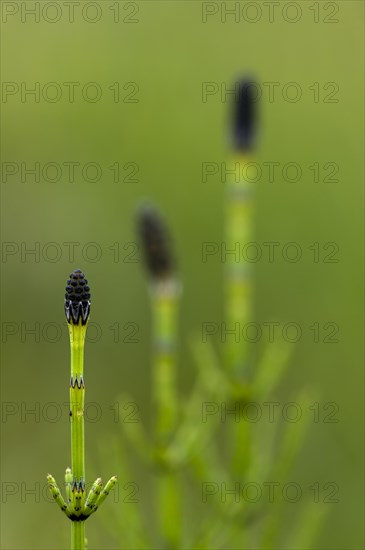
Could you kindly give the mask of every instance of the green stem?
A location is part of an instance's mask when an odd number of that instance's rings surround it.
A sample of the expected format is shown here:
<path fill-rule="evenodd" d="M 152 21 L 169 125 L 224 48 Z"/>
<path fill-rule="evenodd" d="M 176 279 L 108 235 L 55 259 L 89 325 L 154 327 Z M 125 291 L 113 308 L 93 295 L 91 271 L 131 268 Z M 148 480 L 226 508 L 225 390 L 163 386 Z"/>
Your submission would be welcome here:
<path fill-rule="evenodd" d="M 235 335 L 229 334 L 227 338 L 226 351 L 226 367 L 235 380 L 242 381 L 247 373 L 248 349 L 248 343 L 241 336 L 244 332 L 244 327 L 250 320 L 253 293 L 252 276 L 252 262 L 245 261 L 242 255 L 242 250 L 247 250 L 247 258 L 254 257 L 256 249 L 246 246 L 252 242 L 253 232 L 253 182 L 245 181 L 242 177 L 239 182 L 232 178 L 227 184 L 227 191 L 225 231 L 226 235 L 225 296 L 227 329 L 236 331 Z M 250 159 L 241 154 L 237 159 L 241 166 Z"/>
<path fill-rule="evenodd" d="M 71 526 L 71 550 L 83 550 L 85 546 L 85 525 L 84 521 L 72 521 Z"/>
<path fill-rule="evenodd" d="M 156 422 L 155 433 L 158 451 L 164 457 L 167 448 L 176 430 L 178 407 L 176 385 L 176 347 L 178 290 L 176 281 L 172 280 L 158 283 L 152 292 L 154 355 L 153 382 L 154 396 L 156 407 Z M 180 491 L 177 473 L 170 470 L 168 465 L 164 463 L 165 469 L 159 476 L 158 483 L 159 518 L 161 532 L 164 538 L 160 543 L 164 547 L 172 549 L 179 547 L 180 535 L 180 525 L 178 519 L 181 515 L 180 504 Z"/>
<path fill-rule="evenodd" d="M 77 325 L 69 324 L 71 355 L 70 403 L 71 423 L 71 457 L 73 481 L 74 483 L 72 493 L 74 507 L 76 514 L 81 514 L 85 493 L 85 461 L 84 438 L 84 411 L 85 389 L 83 374 L 84 358 L 84 349 L 86 330 L 86 325 Z M 83 521 L 72 521 L 72 550 L 84 550 L 85 546 L 85 529 Z"/>
<path fill-rule="evenodd" d="M 153 332 L 154 344 L 154 359 L 153 378 L 154 398 L 156 406 L 156 435 L 159 445 L 163 446 L 167 444 L 176 427 L 177 415 L 176 374 L 176 354 L 175 350 L 176 340 L 176 324 L 177 302 L 175 284 L 173 281 L 171 286 L 167 283 L 154 289 L 152 295 Z"/>
<path fill-rule="evenodd" d="M 71 373 L 70 396 L 71 410 L 72 414 L 71 419 L 71 450 L 72 472 L 77 481 L 85 481 L 85 460 L 84 437 L 84 412 L 85 390 L 83 375 L 84 375 L 84 351 L 86 326 L 74 325 L 69 325 L 70 331 L 71 355 Z"/>
<path fill-rule="evenodd" d="M 70 333 L 71 355 L 71 373 L 70 396 L 70 403 L 72 415 L 71 418 L 71 445 L 72 473 L 76 481 L 85 481 L 84 433 L 84 406 L 85 392 L 83 376 L 84 354 L 84 347 L 86 330 L 86 326 L 76 325 L 69 325 Z"/>
<path fill-rule="evenodd" d="M 226 249 L 231 252 L 227 255 L 225 279 L 225 296 L 227 328 L 236 331 L 235 338 L 231 334 L 227 339 L 225 365 L 232 378 L 233 384 L 236 385 L 232 408 L 242 399 L 242 386 L 247 378 L 250 357 L 248 342 L 240 335 L 245 334 L 244 327 L 251 321 L 253 292 L 252 269 L 252 264 L 242 257 L 242 250 L 247 250 L 248 259 L 254 255 L 247 245 L 253 241 L 253 194 L 254 188 L 252 182 L 246 181 L 241 177 L 238 182 L 234 177 L 230 180 L 227 186 L 226 217 Z M 250 432 L 248 423 L 239 422 L 232 425 L 232 471 L 238 478 L 242 478 L 249 465 L 250 460 L 249 445 Z M 241 167 L 251 159 L 241 153 L 237 159 Z"/>

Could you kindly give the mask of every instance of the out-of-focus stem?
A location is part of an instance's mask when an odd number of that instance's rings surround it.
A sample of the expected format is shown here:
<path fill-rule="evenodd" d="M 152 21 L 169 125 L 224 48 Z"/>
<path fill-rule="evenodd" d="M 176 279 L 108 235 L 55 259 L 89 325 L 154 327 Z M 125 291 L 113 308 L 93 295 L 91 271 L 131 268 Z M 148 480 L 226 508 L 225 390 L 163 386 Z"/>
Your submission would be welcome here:
<path fill-rule="evenodd" d="M 176 340 L 177 324 L 178 290 L 175 280 L 155 282 L 152 289 L 153 341 L 154 350 L 153 371 L 153 388 L 156 413 L 155 433 L 158 453 L 162 459 L 169 443 L 176 430 L 178 407 L 176 381 Z M 159 477 L 158 484 L 159 517 L 161 533 L 165 539 L 160 543 L 170 549 L 178 548 L 180 539 L 180 492 L 176 473 L 169 469 L 168 465 L 164 465 L 164 469 Z"/>
<path fill-rule="evenodd" d="M 152 304 L 154 351 L 153 384 L 154 398 L 156 406 L 156 434 L 160 444 L 165 444 L 173 433 L 176 424 L 177 416 L 176 368 L 176 353 L 175 349 L 176 343 L 177 292 L 173 286 L 161 284 L 154 287 L 152 291 Z"/>
<path fill-rule="evenodd" d="M 247 371 L 248 363 L 248 342 L 244 336 L 244 327 L 250 320 L 253 294 L 252 271 L 252 263 L 248 262 L 244 257 L 256 253 L 249 250 L 249 243 L 252 243 L 253 235 L 253 187 L 252 183 L 243 179 L 241 175 L 243 164 L 249 162 L 248 157 L 243 155 L 236 157 L 233 163 L 238 168 L 227 183 L 226 198 L 226 210 L 225 223 L 226 227 L 225 244 L 226 249 L 223 258 L 225 262 L 225 285 L 226 329 L 235 333 L 228 333 L 226 340 L 226 367 L 234 379 L 237 378 L 242 380 Z M 241 253 L 245 250 L 245 256 Z"/>
<path fill-rule="evenodd" d="M 237 384 L 237 394 L 236 399 L 234 393 L 230 407 L 238 417 L 238 421 L 232 424 L 233 435 L 232 464 L 232 472 L 241 479 L 247 470 L 250 460 L 250 424 L 242 421 L 240 414 L 241 402 L 240 386 L 247 377 L 249 365 L 249 348 L 247 340 L 244 336 L 245 326 L 249 323 L 252 310 L 253 291 L 252 264 L 245 260 L 242 250 L 249 251 L 248 245 L 253 239 L 253 184 L 241 177 L 243 165 L 249 161 L 248 156 L 242 155 L 236 157 L 235 162 L 239 164 L 227 185 L 226 214 L 226 251 L 225 278 L 225 293 L 226 321 L 227 329 L 234 330 L 234 334 L 228 334 L 226 342 L 226 367 L 232 380 L 233 387 Z"/>
<path fill-rule="evenodd" d="M 225 297 L 227 330 L 232 331 L 226 345 L 226 367 L 231 378 L 232 390 L 230 409 L 235 411 L 236 418 L 232 428 L 232 471 L 236 479 L 243 480 L 250 463 L 250 424 L 242 421 L 240 413 L 241 407 L 246 397 L 244 387 L 248 377 L 250 355 L 249 343 L 245 334 L 252 313 L 253 291 L 252 265 L 255 261 L 255 249 L 253 241 L 253 212 L 254 208 L 253 191 L 254 183 L 244 176 L 251 158 L 250 153 L 254 145 L 256 129 L 256 102 L 255 83 L 249 80 L 244 80 L 239 83 L 239 92 L 234 107 L 232 130 L 234 153 L 233 163 L 235 168 L 230 170 L 230 178 L 227 184 L 226 207 L 226 243 Z"/>

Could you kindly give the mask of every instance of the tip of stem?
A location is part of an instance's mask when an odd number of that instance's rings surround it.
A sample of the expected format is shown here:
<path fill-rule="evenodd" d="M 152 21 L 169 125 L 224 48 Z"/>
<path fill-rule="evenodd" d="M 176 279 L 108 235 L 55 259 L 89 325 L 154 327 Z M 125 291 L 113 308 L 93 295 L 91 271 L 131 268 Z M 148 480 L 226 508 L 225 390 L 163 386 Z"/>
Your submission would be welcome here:
<path fill-rule="evenodd" d="M 150 275 L 153 279 L 158 280 L 165 279 L 172 275 L 174 268 L 174 261 L 171 250 L 170 237 L 164 222 L 158 211 L 151 205 L 146 203 L 142 205 L 137 213 L 137 228 L 142 248 L 145 264 Z"/>
<path fill-rule="evenodd" d="M 253 147 L 256 135 L 257 125 L 257 111 L 258 89 L 257 85 L 254 80 L 247 79 L 243 79 L 236 83 L 236 91 L 235 102 L 233 112 L 233 145 L 235 150 L 241 152 L 246 152 Z"/>
<path fill-rule="evenodd" d="M 70 275 L 66 287 L 65 300 L 64 302 L 65 312 L 68 323 L 77 325 L 81 322 L 84 326 L 88 319 L 90 312 L 90 297 L 91 299 L 90 288 L 83 272 L 79 269 L 75 269 Z"/>

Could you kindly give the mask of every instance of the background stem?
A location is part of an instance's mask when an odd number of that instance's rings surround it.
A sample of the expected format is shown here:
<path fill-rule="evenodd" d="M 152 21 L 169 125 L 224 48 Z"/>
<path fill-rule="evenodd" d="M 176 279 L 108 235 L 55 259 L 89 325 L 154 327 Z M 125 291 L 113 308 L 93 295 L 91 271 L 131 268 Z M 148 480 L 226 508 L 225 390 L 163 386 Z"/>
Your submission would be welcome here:
<path fill-rule="evenodd" d="M 154 352 L 153 383 L 154 398 L 156 406 L 156 414 L 155 435 L 158 450 L 162 456 L 176 430 L 178 407 L 176 385 L 176 345 L 177 293 L 175 281 L 170 281 L 170 284 L 162 284 L 153 289 L 152 298 L 153 328 Z M 159 541 L 160 547 L 165 547 L 171 549 L 178 548 L 181 534 L 179 519 L 181 517 L 180 502 L 181 493 L 178 484 L 178 478 L 176 472 L 169 470 L 169 466 L 165 465 L 165 469 L 160 475 L 158 481 L 158 502 L 160 531 L 164 539 Z"/>
<path fill-rule="evenodd" d="M 175 355 L 176 337 L 176 317 L 177 303 L 175 295 L 168 291 L 164 292 L 162 287 L 153 292 L 152 301 L 153 327 L 154 351 L 153 386 L 155 405 L 156 403 L 156 425 L 155 430 L 158 443 L 162 445 L 168 443 L 176 425 L 177 417 L 176 371 L 176 359 Z"/>
<path fill-rule="evenodd" d="M 251 321 L 253 290 L 252 263 L 245 261 L 246 256 L 254 259 L 255 249 L 250 250 L 247 246 L 253 240 L 253 182 L 245 181 L 241 176 L 237 182 L 235 173 L 228 182 L 227 189 L 225 226 L 226 253 L 224 258 L 225 262 L 225 299 L 227 330 L 236 330 L 236 334 L 228 333 L 227 342 L 226 366 L 228 370 L 234 377 L 242 380 L 247 373 L 248 351 L 248 343 L 244 336 L 244 325 Z M 233 159 L 234 164 L 239 163 L 241 173 L 243 164 L 248 163 L 251 159 L 242 154 Z"/>
<path fill-rule="evenodd" d="M 231 178 L 227 187 L 226 214 L 226 249 L 228 253 L 226 257 L 225 297 L 227 329 L 231 331 L 235 330 L 235 334 L 228 334 L 227 339 L 226 367 L 231 375 L 233 383 L 237 383 L 239 388 L 241 384 L 247 380 L 250 358 L 248 342 L 245 336 L 245 325 L 251 321 L 253 294 L 252 264 L 244 258 L 254 257 L 256 251 L 244 246 L 253 241 L 253 213 L 254 209 L 253 198 L 253 182 L 245 181 L 241 175 L 243 165 L 252 160 L 243 154 L 238 154 L 234 160 L 239 164 L 240 179 L 236 180 L 235 173 Z M 232 472 L 238 479 L 242 479 L 249 466 L 250 458 L 250 428 L 249 423 L 241 422 L 234 422 L 232 426 Z M 236 398 L 229 408 L 234 409 L 240 406 L 242 397 L 239 390 Z"/>

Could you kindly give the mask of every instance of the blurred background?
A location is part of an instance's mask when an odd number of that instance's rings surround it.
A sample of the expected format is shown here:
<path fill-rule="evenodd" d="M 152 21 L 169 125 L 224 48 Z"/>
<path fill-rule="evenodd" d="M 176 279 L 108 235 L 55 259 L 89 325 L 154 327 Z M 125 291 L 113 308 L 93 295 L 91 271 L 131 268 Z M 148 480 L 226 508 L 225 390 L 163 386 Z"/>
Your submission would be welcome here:
<path fill-rule="evenodd" d="M 92 291 L 92 316 L 86 352 L 87 402 L 97 403 L 86 425 L 86 468 L 88 480 L 119 474 L 121 502 L 128 492 L 127 481 L 139 485 L 139 505 L 153 526 L 154 494 L 147 471 L 132 455 L 133 479 L 124 479 L 111 453 L 102 451 L 107 439 L 119 440 L 120 424 L 114 415 L 122 392 L 132 395 L 142 424 L 149 430 L 151 413 L 150 313 L 147 283 L 136 242 L 134 213 L 140 201 L 147 197 L 159 206 L 173 235 L 183 291 L 180 314 L 179 389 L 184 401 L 193 384 L 197 372 L 188 347 L 188 338 L 201 333 L 203 322 L 221 322 L 223 315 L 223 264 L 218 254 L 202 262 L 202 243 L 224 241 L 224 183 L 221 178 L 220 163 L 231 162 L 229 136 L 230 96 L 225 93 L 245 74 L 258 80 L 260 93 L 260 129 L 255 161 L 263 169 L 256 188 L 255 241 L 262 246 L 263 258 L 254 265 L 255 287 L 254 322 L 297 322 L 303 330 L 276 398 L 280 404 L 293 401 L 304 386 L 319 404 L 320 421 L 311 423 L 306 442 L 288 481 L 298 482 L 309 495 L 312 484 L 336 483 L 338 502 L 331 503 L 313 549 L 363 549 L 363 143 L 363 3 L 355 1 L 324 2 L 194 2 L 166 1 L 110 2 L 106 0 L 72 8 L 61 2 L 2 2 L 2 302 L 2 364 L 1 368 L 2 432 L 2 547 L 8 549 L 68 548 L 68 522 L 49 500 L 43 481 L 50 471 L 60 482 L 70 458 L 68 409 L 69 343 L 63 309 L 63 292 L 68 273 L 78 267 L 84 270 Z M 120 538 L 104 522 L 112 507 L 135 505 L 111 500 L 86 524 L 90 548 L 120 548 Z M 303 252 L 298 262 L 287 261 L 281 251 L 293 241 Z M 201 487 L 189 487 L 187 508 L 201 509 Z M 323 421 L 326 403 L 335 403 L 337 423 Z M 285 549 L 290 522 L 283 519 L 277 545 Z M 279 242 L 274 262 L 270 260 L 263 242 Z M 213 163 L 219 171 L 203 180 L 203 163 Z M 286 163 L 295 163 L 302 173 L 297 179 Z M 268 163 L 276 163 L 275 175 L 270 182 Z M 264 340 L 252 345 L 259 354 Z M 39 9 L 33 17 L 26 10 Z M 293 506 L 284 517 L 292 518 Z"/>

